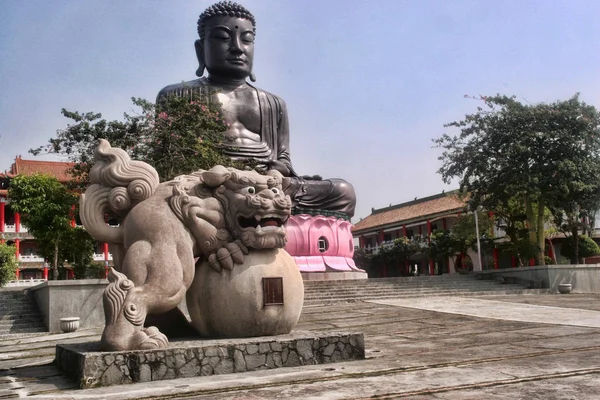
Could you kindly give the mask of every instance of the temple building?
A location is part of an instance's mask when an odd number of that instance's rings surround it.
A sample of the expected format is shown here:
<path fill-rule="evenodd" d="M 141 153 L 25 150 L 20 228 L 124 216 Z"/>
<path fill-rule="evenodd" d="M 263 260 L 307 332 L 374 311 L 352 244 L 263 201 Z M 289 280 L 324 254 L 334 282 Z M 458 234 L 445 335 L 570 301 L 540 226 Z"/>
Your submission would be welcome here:
<path fill-rule="evenodd" d="M 46 174 L 54 177 L 64 184 L 68 183 L 71 178 L 68 172 L 74 163 L 49 161 L 25 160 L 18 155 L 10 169 L 0 174 L 0 242 L 15 245 L 17 258 L 19 265 L 17 272 L 17 280 L 42 279 L 47 280 L 49 267 L 47 262 L 40 253 L 36 240 L 28 231 L 27 227 L 23 225 L 19 214 L 12 211 L 10 205 L 10 199 L 7 194 L 11 179 L 18 175 L 32 175 L 38 173 Z M 97 245 L 94 256 L 94 261 L 104 262 L 105 266 L 112 264 L 112 256 L 109 252 L 108 243 L 102 243 Z M 69 268 L 67 278 L 73 278 L 73 271 Z M 76 223 L 74 219 L 72 223 L 75 227 Z"/>
<path fill-rule="evenodd" d="M 460 215 L 467 213 L 466 202 L 458 197 L 457 191 L 451 191 L 379 209 L 372 209 L 371 214 L 354 225 L 352 234 L 360 249 L 367 254 L 377 254 L 382 249 L 393 246 L 395 239 L 405 237 L 416 239 L 425 246 L 430 240 L 430 235 L 437 230 L 442 231 L 451 230 Z M 481 251 L 481 262 L 477 250 L 469 249 L 467 253 L 456 255 L 445 260 L 430 260 L 423 254 L 417 254 L 405 262 L 387 260 L 377 271 L 370 271 L 370 277 L 378 276 L 383 277 L 408 275 L 416 271 L 421 275 L 430 275 L 456 272 L 460 269 L 475 271 L 486 269 L 513 268 L 520 266 L 535 266 L 535 259 L 521 260 L 500 246 L 508 240 L 504 230 L 505 224 L 501 220 L 495 221 L 489 232 L 480 232 L 480 236 L 494 239 L 493 247 Z M 564 264 L 569 263 L 568 259 L 561 255 L 561 247 L 567 236 L 557 230 L 552 236 L 546 238 L 545 254 L 553 263 Z M 598 244 L 600 241 L 600 218 L 594 218 L 592 237 Z M 595 256 L 583 259 L 585 264 L 600 263 L 600 256 Z M 488 218 L 495 218 L 493 212 L 487 212 Z M 546 228 L 552 226 L 551 222 L 546 222 Z M 597 211 L 594 215 L 600 215 Z M 362 267 L 358 261 L 358 267 Z"/>
<path fill-rule="evenodd" d="M 376 253 L 383 247 L 393 245 L 395 239 L 403 237 L 418 238 L 426 241 L 435 230 L 450 230 L 460 214 L 466 212 L 466 202 L 458 197 L 456 191 L 446 193 L 442 193 L 411 201 L 378 209 L 373 208 L 370 215 L 356 223 L 352 231 L 354 239 L 358 238 L 358 247 L 370 254 Z M 385 265 L 380 276 L 396 276 L 408 274 L 410 268 L 417 268 L 419 274 L 451 273 L 455 272 L 456 259 L 448 259 L 438 263 L 421 256 L 410 260 L 409 262 L 396 265 Z"/>

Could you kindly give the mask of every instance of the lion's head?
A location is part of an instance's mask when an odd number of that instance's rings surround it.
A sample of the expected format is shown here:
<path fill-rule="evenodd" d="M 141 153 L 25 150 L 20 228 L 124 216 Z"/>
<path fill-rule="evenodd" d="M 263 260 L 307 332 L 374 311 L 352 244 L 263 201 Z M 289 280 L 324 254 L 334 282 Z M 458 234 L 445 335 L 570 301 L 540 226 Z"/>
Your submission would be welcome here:
<path fill-rule="evenodd" d="M 286 241 L 285 223 L 291 214 L 291 198 L 282 191 L 282 175 L 274 170 L 263 176 L 255 171 L 245 171 L 217 166 L 208 171 L 198 171 L 189 176 L 179 177 L 171 202 L 171 206 L 187 225 L 197 225 L 201 221 L 195 222 L 190 221 L 199 219 L 205 222 L 212 219 L 215 226 L 222 226 L 222 220 L 230 236 L 229 240 L 240 239 L 245 246 L 256 249 L 283 248 Z M 197 210 L 201 200 L 205 208 L 210 197 L 220 202 L 219 212 L 220 218 L 207 218 L 206 210 Z M 207 248 L 213 249 L 215 245 L 207 243 Z M 214 212 L 215 206 L 208 207 Z M 195 211 L 186 213 L 186 209 Z M 196 218 L 189 218 L 192 213 Z M 194 227 L 187 226 L 194 232 Z M 194 180 L 200 184 L 194 185 Z M 188 219 L 182 216 L 188 214 Z M 172 201 L 177 200 L 178 205 Z M 177 207 L 182 210 L 177 212 Z"/>
<path fill-rule="evenodd" d="M 226 175 L 230 175 L 214 192 L 214 196 L 224 205 L 226 223 L 229 230 L 234 238 L 240 239 L 244 245 L 257 249 L 274 248 L 281 248 L 285 246 L 286 236 L 284 225 L 290 216 L 292 203 L 290 197 L 283 192 L 282 185 L 282 175 L 276 171 L 270 171 L 268 175 L 262 175 L 254 171 L 242 171 L 228 168 Z"/>

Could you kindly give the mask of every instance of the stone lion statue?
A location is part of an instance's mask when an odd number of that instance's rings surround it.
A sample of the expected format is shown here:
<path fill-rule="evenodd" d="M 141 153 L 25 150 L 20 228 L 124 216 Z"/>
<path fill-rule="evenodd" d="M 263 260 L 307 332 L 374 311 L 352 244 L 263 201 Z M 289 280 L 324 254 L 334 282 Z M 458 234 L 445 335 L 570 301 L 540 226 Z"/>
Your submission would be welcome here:
<path fill-rule="evenodd" d="M 80 200 L 80 215 L 85 229 L 97 240 L 110 243 L 115 267 L 109 274 L 109 284 L 104 295 L 106 323 L 101 342 L 104 350 L 145 349 L 167 347 L 168 339 L 155 327 L 143 327 L 147 314 L 164 313 L 176 307 L 185 296 L 195 277 L 195 265 L 208 265 L 216 274 L 231 270 L 238 264 L 242 264 L 249 253 L 256 250 L 283 248 L 286 239 L 284 225 L 290 215 L 292 202 L 289 197 L 282 192 L 282 175 L 273 169 L 267 175 L 217 166 L 207 171 L 201 170 L 161 184 L 155 169 L 143 162 L 131 160 L 125 151 L 113 147 L 105 140 L 101 140 L 95 154 L 95 163 L 90 173 L 91 184 Z M 108 218 L 120 221 L 118 226 L 107 224 Z"/>

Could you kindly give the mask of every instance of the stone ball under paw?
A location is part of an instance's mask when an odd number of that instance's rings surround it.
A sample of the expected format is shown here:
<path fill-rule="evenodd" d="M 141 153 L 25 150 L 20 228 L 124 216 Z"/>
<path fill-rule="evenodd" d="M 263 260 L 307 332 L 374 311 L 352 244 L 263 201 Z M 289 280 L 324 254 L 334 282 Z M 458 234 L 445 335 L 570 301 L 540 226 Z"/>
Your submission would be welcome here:
<path fill-rule="evenodd" d="M 304 295 L 304 289 L 302 277 L 294 260 L 286 251 L 278 249 L 253 250 L 246 256 L 243 264 L 234 266 L 232 270 L 215 271 L 205 260 L 196 266 L 195 278 L 187 292 L 186 301 L 192 324 L 203 337 L 228 338 L 270 336 L 290 333 L 297 323 L 302 310 Z M 264 294 L 263 278 L 281 278 L 283 297 L 283 304 L 265 304 L 265 295 L 268 302 L 277 299 L 273 292 Z"/>

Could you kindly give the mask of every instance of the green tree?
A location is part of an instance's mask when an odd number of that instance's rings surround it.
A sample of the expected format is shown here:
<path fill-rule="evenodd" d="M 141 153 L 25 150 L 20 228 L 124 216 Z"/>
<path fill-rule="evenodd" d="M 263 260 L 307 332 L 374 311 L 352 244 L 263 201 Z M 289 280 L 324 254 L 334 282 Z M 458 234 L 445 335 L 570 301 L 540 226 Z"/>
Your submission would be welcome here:
<path fill-rule="evenodd" d="M 580 263 L 583 258 L 594 256 L 600 254 L 600 248 L 596 242 L 591 238 L 585 235 L 579 235 L 578 246 L 578 251 L 575 251 L 574 246 L 574 242 L 570 240 L 565 240 L 561 246 L 560 251 L 561 255 L 570 259 L 573 264 Z"/>
<path fill-rule="evenodd" d="M 8 193 L 13 211 L 21 214 L 23 224 L 27 226 L 40 245 L 44 254 L 44 249 L 51 254 L 53 274 L 53 279 L 58 279 L 59 256 L 64 242 L 69 240 L 71 228 L 70 222 L 73 217 L 73 211 L 77 197 L 55 178 L 44 174 L 35 174 L 29 176 L 19 175 L 12 180 Z"/>
<path fill-rule="evenodd" d="M 373 276 L 373 258 L 371 254 L 368 254 L 365 248 L 359 248 L 355 250 L 353 257 L 356 266 L 366 271 L 369 276 Z"/>
<path fill-rule="evenodd" d="M 529 240 L 537 247 L 536 258 L 539 264 L 544 264 L 544 214 L 547 207 L 556 216 L 572 215 L 579 209 L 584 208 L 590 210 L 598 206 L 600 197 L 600 115 L 596 108 L 581 102 L 578 95 L 568 100 L 545 104 L 523 104 L 511 97 L 498 95 L 491 97 L 480 97 L 486 107 L 478 107 L 477 113 L 466 115 L 464 120 L 452 122 L 444 126 L 459 129 L 460 133 L 453 136 L 446 134 L 433 142 L 444 151 L 441 156 L 442 166 L 438 171 L 447 184 L 454 178 L 459 178 L 461 191 L 470 195 L 471 210 L 480 205 L 490 210 L 507 206 L 510 199 L 516 199 L 522 204 L 525 211 Z"/>
<path fill-rule="evenodd" d="M 469 248 L 477 251 L 477 241 L 475 217 L 474 213 L 467 213 L 459 216 L 451 231 L 452 240 L 456 253 L 466 253 Z M 491 238 L 490 232 L 493 227 L 493 222 L 485 212 L 479 211 L 477 213 L 480 238 L 480 242 Z"/>
<path fill-rule="evenodd" d="M 426 252 L 426 243 L 416 238 L 401 237 L 394 240 L 394 244 L 391 250 L 392 254 L 395 259 L 400 261 L 405 262 L 409 261 L 412 256 Z"/>
<path fill-rule="evenodd" d="M 146 162 L 154 167 L 162 180 L 169 180 L 180 174 L 186 174 L 199 169 L 208 169 L 217 164 L 242 168 L 255 166 L 254 164 L 230 159 L 223 153 L 223 144 L 226 139 L 224 133 L 229 128 L 221 115 L 220 104 L 206 101 L 204 97 L 187 97 L 167 96 L 157 105 L 143 99 L 131 98 L 137 111 L 133 113 L 125 113 L 123 121 L 108 121 L 102 118 L 102 114 L 90 112 L 86 113 L 74 112 L 63 109 L 62 114 L 73 121 L 64 129 L 58 131 L 56 137 L 50 139 L 47 145 L 29 150 L 33 155 L 53 153 L 63 155 L 76 164 L 71 171 L 77 185 L 83 188 L 87 183 L 87 175 L 93 163 L 94 152 L 100 138 L 108 140 L 112 147 L 121 147 L 134 159 Z"/>
<path fill-rule="evenodd" d="M 16 278 L 16 272 L 18 267 L 18 263 L 16 257 L 16 249 L 14 246 L 5 244 L 6 243 L 0 243 L 0 287 L 4 286 L 7 282 Z"/>
<path fill-rule="evenodd" d="M 431 235 L 427 250 L 427 257 L 435 261 L 441 261 L 446 260 L 451 257 L 460 252 L 460 245 L 462 241 L 457 240 L 456 236 L 450 231 L 435 230 Z"/>
<path fill-rule="evenodd" d="M 61 259 L 68 260 L 73 267 L 75 278 L 80 279 L 86 278 L 90 273 L 90 269 L 93 262 L 93 256 L 96 243 L 90 235 L 83 229 L 79 227 L 75 227 L 66 232 Z"/>

